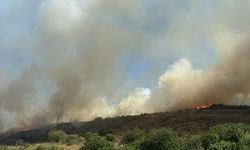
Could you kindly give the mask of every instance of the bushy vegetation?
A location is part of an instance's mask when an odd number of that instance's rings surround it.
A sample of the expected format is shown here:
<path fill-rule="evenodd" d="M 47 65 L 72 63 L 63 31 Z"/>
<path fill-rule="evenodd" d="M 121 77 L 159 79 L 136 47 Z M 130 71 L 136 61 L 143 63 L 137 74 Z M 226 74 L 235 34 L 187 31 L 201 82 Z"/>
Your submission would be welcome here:
<path fill-rule="evenodd" d="M 125 144 L 129 144 L 135 142 L 135 141 L 140 140 L 144 137 L 144 133 L 141 129 L 137 128 L 134 128 L 134 129 L 127 131 L 123 137 L 121 143 Z"/>
<path fill-rule="evenodd" d="M 66 138 L 67 138 L 67 134 L 64 132 L 60 130 L 52 130 L 48 133 L 49 139 L 51 142 L 65 142 Z"/>
<path fill-rule="evenodd" d="M 219 140 L 229 141 L 232 142 L 237 142 L 235 143 L 239 142 L 240 139 L 245 136 L 246 132 L 250 131 L 249 130 L 249 127 L 243 124 L 221 124 L 223 125 L 218 125 L 209 129 L 209 134 L 217 134 L 219 136 Z"/>
<path fill-rule="evenodd" d="M 81 146 L 81 150 L 111 150 L 112 148 L 112 146 L 110 142 L 105 139 L 105 138 L 100 136 L 96 133 L 90 133 L 90 132 L 85 135 L 85 140 L 82 147 Z"/>
<path fill-rule="evenodd" d="M 181 144 L 176 146 L 179 147 L 180 150 L 203 150 L 204 148 L 202 144 L 202 140 L 201 136 L 197 135 L 192 135 L 194 136 L 188 135 L 185 136 L 180 138 L 179 139 L 179 144 Z"/>
<path fill-rule="evenodd" d="M 250 133 L 246 133 L 245 136 L 240 139 L 239 144 L 239 149 L 243 150 L 247 150 L 250 149 Z"/>
<path fill-rule="evenodd" d="M 158 129 L 154 129 L 149 132 L 145 137 L 140 144 L 139 148 L 142 150 L 163 150 L 174 149 L 178 149 L 179 147 L 179 142 L 176 133 L 170 129 L 164 128 L 160 128 Z"/>
<path fill-rule="evenodd" d="M 85 140 L 82 139 L 84 138 L 77 135 L 71 134 L 69 135 L 67 135 L 65 142 L 67 145 L 72 145 L 81 143 Z"/>
<path fill-rule="evenodd" d="M 54 143 L 51 145 L 41 145 L 35 148 L 28 143 L 23 149 L 31 150 L 32 146 L 35 150 L 59 150 L 63 149 L 61 145 L 55 146 L 51 146 L 56 144 L 77 146 L 82 150 L 250 150 L 250 126 L 243 124 L 235 124 L 229 123 L 215 126 L 210 128 L 207 132 L 198 134 L 190 134 L 178 133 L 171 129 L 167 128 L 158 128 L 150 130 L 146 132 L 138 128 L 136 128 L 129 130 L 122 136 L 117 136 L 109 133 L 105 135 L 101 135 L 97 133 L 92 133 L 90 132 L 85 134 L 84 138 L 80 136 L 76 135 L 68 134 L 60 130 L 53 130 L 49 132 L 49 140 L 53 142 L 60 142 L 58 143 Z M 0 146 L 0 150 L 8 150 L 8 146 Z"/>
<path fill-rule="evenodd" d="M 110 141 L 111 142 L 115 142 L 116 140 L 116 139 L 115 135 L 109 133 L 107 134 L 106 135 L 106 140 Z"/>
<path fill-rule="evenodd" d="M 71 134 L 67 134 L 64 132 L 60 130 L 52 130 L 48 133 L 48 137 L 50 138 L 48 138 L 50 142 L 64 143 L 68 145 L 72 145 L 82 143 L 83 141 L 83 137 L 81 137 L 77 135 Z"/>
<path fill-rule="evenodd" d="M 82 150 L 250 150 L 250 130 L 248 125 L 240 124 L 221 124 L 223 125 L 218 125 L 211 128 L 206 133 L 191 135 L 181 134 L 181 135 L 171 129 L 167 128 L 163 128 L 153 129 L 145 133 L 141 130 L 137 128 L 130 130 L 121 138 L 121 143 L 117 146 L 113 146 L 114 141 L 107 139 L 111 135 L 106 135 L 106 138 L 94 133 L 90 133 L 85 136 L 85 141 Z"/>

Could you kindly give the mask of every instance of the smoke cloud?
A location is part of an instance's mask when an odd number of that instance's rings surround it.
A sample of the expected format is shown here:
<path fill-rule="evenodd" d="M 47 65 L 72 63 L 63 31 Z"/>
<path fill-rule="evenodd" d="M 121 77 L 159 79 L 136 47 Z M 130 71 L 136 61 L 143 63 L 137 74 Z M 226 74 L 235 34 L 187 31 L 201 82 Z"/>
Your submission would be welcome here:
<path fill-rule="evenodd" d="M 242 14 L 249 14 L 250 2 L 242 1 L 235 7 L 235 1 L 231 0 L 224 2 L 197 2 L 191 1 L 183 3 L 175 1 L 157 0 L 153 2 L 144 1 L 122 0 L 68 0 L 39 0 L 35 1 L 27 0 L 23 2 L 13 0 L 14 5 L 9 4 L 3 9 L 5 13 L 0 16 L 0 28 L 4 36 L 0 36 L 0 49 L 6 50 L 8 58 L 0 64 L 0 132 L 13 127 L 37 127 L 58 122 L 77 120 L 89 120 L 99 116 L 131 115 L 193 107 L 195 105 L 217 103 L 247 103 L 249 98 L 250 83 L 249 79 L 250 73 L 249 26 L 250 21 L 248 16 L 242 18 Z"/>
<path fill-rule="evenodd" d="M 160 105 L 155 107 L 163 111 L 166 107 L 171 110 L 178 108 L 189 108 L 197 105 L 219 103 L 230 103 L 239 97 L 240 95 L 241 99 L 245 99 L 245 103 L 240 102 L 245 105 L 248 101 L 247 97 L 248 97 L 250 88 L 249 80 L 248 76 L 250 75 L 248 71 L 250 68 L 250 63 L 248 58 L 250 54 L 249 48 L 249 44 L 245 44 L 238 47 L 228 55 L 222 57 L 217 64 L 206 71 L 198 70 L 193 68 L 193 67 L 187 59 L 182 59 L 177 63 L 170 67 L 170 69 L 165 74 L 160 77 L 159 84 L 159 89 L 156 90 L 155 94 L 152 99 L 157 99 L 164 103 L 160 103 Z"/>

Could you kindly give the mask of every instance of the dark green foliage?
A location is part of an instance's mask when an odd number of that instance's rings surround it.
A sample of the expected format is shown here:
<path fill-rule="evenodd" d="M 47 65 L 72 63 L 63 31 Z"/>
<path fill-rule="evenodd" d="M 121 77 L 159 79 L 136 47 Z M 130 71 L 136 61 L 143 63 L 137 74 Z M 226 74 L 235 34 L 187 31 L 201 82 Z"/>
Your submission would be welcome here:
<path fill-rule="evenodd" d="M 241 150 L 250 150 L 250 134 L 249 133 L 245 133 L 247 134 L 239 141 L 239 146 Z"/>
<path fill-rule="evenodd" d="M 100 136 L 105 136 L 107 134 L 112 134 L 114 132 L 110 129 L 106 128 L 103 128 L 99 130 L 98 133 Z"/>
<path fill-rule="evenodd" d="M 202 138 L 200 136 L 196 136 L 188 135 L 190 136 L 186 136 L 182 138 L 180 138 L 180 150 L 204 150 L 203 146 L 202 145 Z"/>
<path fill-rule="evenodd" d="M 219 142 L 217 142 L 209 146 L 209 150 L 238 150 L 238 146 L 237 143 L 228 141 L 223 141 L 223 140 Z"/>
<path fill-rule="evenodd" d="M 141 150 L 172 150 L 179 149 L 179 142 L 177 139 L 177 134 L 173 131 L 170 129 L 164 128 L 160 128 L 158 129 L 154 129 L 149 132 L 145 137 L 143 141 L 141 142 L 140 147 Z"/>
<path fill-rule="evenodd" d="M 48 133 L 49 139 L 49 141 L 53 142 L 57 142 L 64 143 L 68 145 L 79 144 L 77 143 L 83 142 L 83 138 L 77 135 L 73 135 L 73 134 L 68 135 L 64 132 L 60 130 L 52 130 Z"/>
<path fill-rule="evenodd" d="M 115 135 L 111 134 L 107 134 L 106 137 L 107 140 L 111 142 L 115 142 L 116 140 L 116 139 Z"/>
<path fill-rule="evenodd" d="M 161 128 L 153 129 L 145 133 L 141 130 L 137 128 L 127 131 L 121 139 L 121 143 L 117 142 L 116 136 L 112 134 L 106 134 L 105 136 L 101 136 L 96 133 L 87 133 L 84 138 L 77 135 L 68 135 L 60 130 L 53 130 L 49 132 L 49 137 L 51 141 L 56 142 L 63 142 L 69 145 L 83 143 L 81 150 L 250 150 L 250 130 L 249 125 L 228 123 L 215 126 L 209 129 L 207 133 L 191 135 L 181 134 L 183 135 L 178 134 L 174 131 L 168 128 Z M 56 146 L 38 146 L 36 150 L 58 150 L 63 149 Z M 0 146 L 0 150 L 8 150 L 7 146 Z M 26 149 L 29 149 L 30 144 L 25 144 L 22 146 Z"/>
<path fill-rule="evenodd" d="M 78 143 L 80 142 L 79 137 L 80 136 L 76 135 L 70 134 L 72 135 L 67 135 L 66 140 L 65 141 L 67 145 L 79 144 Z"/>
<path fill-rule="evenodd" d="M 229 123 L 231 124 L 224 124 L 215 126 L 209 129 L 209 134 L 217 134 L 219 136 L 219 140 L 234 142 L 239 142 L 239 140 L 243 137 L 245 133 L 248 129 L 245 125 L 241 124 L 233 124 Z"/>
<path fill-rule="evenodd" d="M 142 139 L 138 140 L 135 140 L 134 142 L 127 144 L 125 144 L 122 148 L 122 150 L 140 150 L 140 146 L 141 142 Z"/>
<path fill-rule="evenodd" d="M 137 140 L 140 140 L 142 137 L 143 139 L 144 133 L 141 129 L 135 128 L 134 129 L 127 131 L 123 137 L 121 142 L 124 144 L 128 144 L 133 142 Z"/>
<path fill-rule="evenodd" d="M 245 148 L 249 147 L 250 143 L 250 142 L 247 141 L 250 140 L 250 136 L 248 140 L 248 138 L 247 134 L 249 130 L 249 126 L 248 126 L 244 124 L 237 124 L 227 123 L 229 124 L 224 124 L 215 126 L 209 129 L 209 132 L 205 135 L 202 136 L 202 144 L 205 149 L 218 150 L 223 149 L 221 150 L 227 149 L 232 150 L 236 150 Z"/>
<path fill-rule="evenodd" d="M 211 145 L 219 141 L 219 135 L 211 133 L 210 134 L 206 133 L 208 134 L 201 135 L 200 139 L 201 137 L 202 146 L 204 149 L 208 149 L 210 145 Z"/>
<path fill-rule="evenodd" d="M 85 140 L 84 144 L 81 148 L 81 150 L 110 150 L 112 149 L 112 145 L 104 138 L 99 136 L 98 134 L 94 133 L 87 133 L 85 136 Z"/>
<path fill-rule="evenodd" d="M 48 133 L 49 139 L 50 141 L 55 142 L 65 142 L 66 138 L 67 138 L 67 134 L 64 132 L 60 130 L 52 130 Z"/>

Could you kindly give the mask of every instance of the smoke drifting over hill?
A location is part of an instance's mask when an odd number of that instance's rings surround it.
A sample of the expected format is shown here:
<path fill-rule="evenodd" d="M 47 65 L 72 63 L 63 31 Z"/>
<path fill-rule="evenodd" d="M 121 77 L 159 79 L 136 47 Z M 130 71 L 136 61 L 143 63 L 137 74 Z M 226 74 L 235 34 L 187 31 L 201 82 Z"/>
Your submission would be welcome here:
<path fill-rule="evenodd" d="M 189 60 L 184 59 L 172 66 L 172 68 L 163 75 L 160 79 L 160 88 L 158 92 L 153 99 L 156 99 L 164 101 L 165 98 L 172 100 L 167 102 L 165 105 L 166 107 L 168 103 L 172 105 L 168 105 L 171 109 L 190 107 L 197 105 L 219 103 L 230 103 L 233 99 L 237 100 L 239 98 L 248 100 L 248 98 L 250 87 L 249 87 L 250 63 L 249 59 L 250 54 L 250 50 L 248 45 L 239 47 L 234 51 L 229 54 L 229 55 L 222 57 L 218 63 L 210 69 L 206 71 L 197 70 L 193 69 L 192 65 L 187 61 Z M 161 110 L 166 109 L 164 106 Z"/>
<path fill-rule="evenodd" d="M 9 77 L 9 66 L 1 66 L 0 107 L 0 130 L 5 130 L 11 127 L 29 126 L 34 127 L 62 121 L 78 120 L 89 120 L 97 116 L 132 115 L 147 112 L 153 112 L 177 109 L 201 104 L 222 103 L 237 103 L 241 102 L 246 103 L 249 98 L 250 83 L 249 79 L 250 73 L 250 48 L 248 36 L 250 21 L 246 14 L 250 14 L 250 3 L 245 1 L 238 1 L 237 7 L 233 4 L 237 3 L 229 0 L 213 9 L 203 10 L 203 4 L 192 1 L 186 3 L 189 10 L 185 7 L 181 7 L 179 2 L 160 0 L 153 2 L 158 8 L 157 12 L 160 22 L 155 21 L 150 15 L 154 9 L 143 6 L 142 2 L 130 0 L 123 1 L 119 0 L 53 0 L 33 1 L 29 0 L 22 2 L 12 0 L 16 5 L 9 6 L 8 12 L 1 17 L 2 27 L 4 38 L 0 37 L 1 49 L 7 49 L 16 55 L 24 55 L 29 60 L 20 72 L 16 73 L 14 77 Z M 160 76 L 158 86 L 141 87 L 141 84 L 133 85 L 134 90 L 130 92 L 131 88 L 127 88 L 127 81 L 134 82 L 126 65 L 132 55 L 140 56 L 142 60 L 154 63 L 159 60 L 168 60 L 172 57 L 179 61 L 175 62 L 171 60 L 172 65 L 167 69 L 166 73 Z M 137 83 L 155 81 L 157 75 L 162 74 L 162 67 L 166 68 L 170 64 L 163 61 L 160 66 L 156 65 L 143 72 L 143 75 Z M 203 54 L 203 43 L 200 39 L 207 37 L 214 47 L 210 50 L 217 54 L 218 58 L 214 64 L 210 64 L 199 54 Z M 196 62 L 202 62 L 209 67 L 197 69 L 191 64 L 192 60 L 184 57 L 188 54 L 197 57 Z M 128 63 L 133 66 L 133 61 Z M 202 11 L 204 16 L 199 15 Z M 207 20 L 203 20 L 205 15 Z M 20 27 L 24 30 L 16 29 Z M 160 28 L 155 30 L 150 28 Z"/>

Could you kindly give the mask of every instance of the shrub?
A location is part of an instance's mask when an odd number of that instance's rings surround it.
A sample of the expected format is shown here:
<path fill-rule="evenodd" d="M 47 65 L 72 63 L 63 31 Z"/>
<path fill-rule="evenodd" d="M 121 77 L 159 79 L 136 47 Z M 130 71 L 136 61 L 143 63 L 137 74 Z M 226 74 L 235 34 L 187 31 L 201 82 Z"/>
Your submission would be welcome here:
<path fill-rule="evenodd" d="M 99 136 L 98 134 L 94 133 L 87 133 L 85 136 L 85 140 L 84 144 L 81 148 L 81 150 L 111 150 L 112 148 L 111 144 L 105 139 Z"/>
<path fill-rule="evenodd" d="M 209 134 L 205 134 L 201 136 L 202 147 L 205 149 L 208 149 L 210 145 L 211 145 L 219 141 L 219 136 L 216 134 L 211 134 L 213 133 Z"/>
<path fill-rule="evenodd" d="M 106 137 L 107 140 L 111 142 L 115 142 L 116 140 L 116 139 L 115 135 L 111 134 L 107 134 Z"/>
<path fill-rule="evenodd" d="M 76 144 L 80 142 L 79 140 L 79 136 L 77 135 L 76 135 L 70 134 L 72 135 L 67 135 L 66 140 L 65 141 L 67 145 L 71 145 Z"/>
<path fill-rule="evenodd" d="M 133 142 L 137 140 L 140 140 L 142 137 L 143 139 L 144 133 L 141 129 L 135 128 L 134 129 L 127 131 L 123 137 L 121 142 L 124 144 L 128 144 Z"/>
<path fill-rule="evenodd" d="M 217 134 L 219 136 L 219 140 L 234 142 L 239 142 L 239 140 L 243 137 L 245 133 L 248 129 L 245 125 L 241 124 L 234 124 L 228 123 L 230 124 L 224 124 L 215 126 L 209 129 L 209 134 Z"/>
<path fill-rule="evenodd" d="M 140 140 L 136 140 L 133 142 L 128 144 L 122 145 L 120 145 L 122 146 L 117 149 L 115 150 L 140 150 L 140 145 L 141 141 Z"/>
<path fill-rule="evenodd" d="M 165 128 L 160 128 L 158 129 L 154 129 L 149 132 L 145 138 L 140 144 L 140 149 L 143 150 L 167 150 L 171 149 L 172 150 L 179 149 L 179 142 L 177 139 L 177 134 L 173 131 L 169 129 Z"/>
<path fill-rule="evenodd" d="M 106 128 L 103 128 L 99 130 L 98 133 L 100 136 L 104 136 L 108 134 L 112 134 L 114 132 L 110 129 Z"/>
<path fill-rule="evenodd" d="M 237 143 L 228 141 L 223 141 L 223 140 L 219 142 L 217 142 L 215 143 L 210 145 L 208 149 L 211 150 L 238 150 L 238 148 Z"/>
<path fill-rule="evenodd" d="M 202 141 L 200 136 L 190 135 L 188 136 L 186 136 L 180 139 L 180 145 L 181 143 L 180 149 L 183 150 L 204 150 L 203 146 L 202 145 Z"/>
<path fill-rule="evenodd" d="M 66 138 L 67 138 L 67 134 L 64 132 L 60 130 L 52 130 L 48 133 L 49 139 L 50 141 L 55 142 L 65 142 Z"/>
<path fill-rule="evenodd" d="M 245 135 L 245 136 L 241 138 L 239 142 L 239 146 L 241 150 L 249 150 L 250 148 L 250 134 L 248 133 L 246 134 Z"/>

